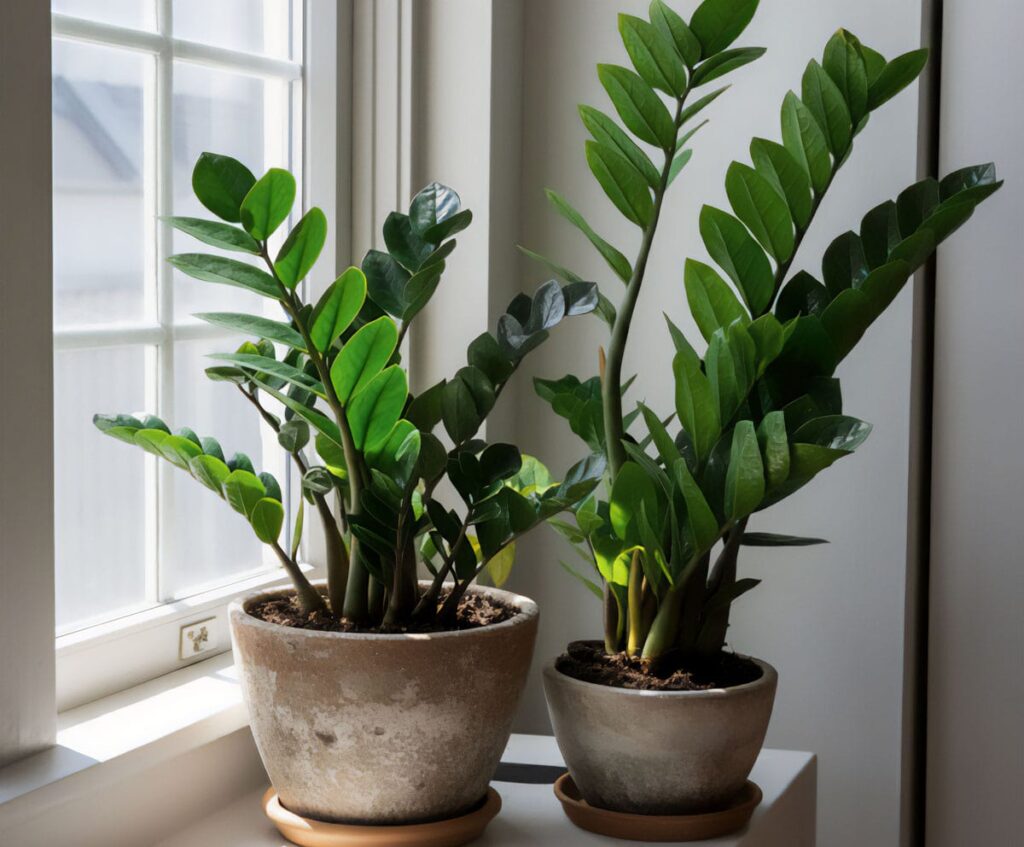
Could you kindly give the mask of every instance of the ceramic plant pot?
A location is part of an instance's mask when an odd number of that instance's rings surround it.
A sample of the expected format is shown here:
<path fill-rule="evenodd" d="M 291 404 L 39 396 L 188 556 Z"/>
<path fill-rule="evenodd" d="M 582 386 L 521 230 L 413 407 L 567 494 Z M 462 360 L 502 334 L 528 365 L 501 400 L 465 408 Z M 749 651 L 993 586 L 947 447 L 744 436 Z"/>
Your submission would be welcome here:
<path fill-rule="evenodd" d="M 762 746 L 770 718 L 777 682 L 777 673 L 769 664 L 755 659 L 762 676 L 749 683 L 728 688 L 697 691 L 654 691 L 609 687 L 579 680 L 559 672 L 552 661 L 543 670 L 543 684 L 557 743 L 578 791 L 587 804 L 607 810 L 646 815 L 688 815 L 725 809 L 743 788 Z"/>
<path fill-rule="evenodd" d="M 290 593 L 286 591 L 256 593 L 230 605 L 229 616 L 235 655 L 256 746 L 283 807 L 297 815 L 327 822 L 391 825 L 435 821 L 462 815 L 482 803 L 507 740 L 529 667 L 538 623 L 538 608 L 532 600 L 502 590 L 473 587 L 520 612 L 507 621 L 475 629 L 425 634 L 333 633 L 286 627 L 261 621 L 246 612 L 261 600 Z"/>

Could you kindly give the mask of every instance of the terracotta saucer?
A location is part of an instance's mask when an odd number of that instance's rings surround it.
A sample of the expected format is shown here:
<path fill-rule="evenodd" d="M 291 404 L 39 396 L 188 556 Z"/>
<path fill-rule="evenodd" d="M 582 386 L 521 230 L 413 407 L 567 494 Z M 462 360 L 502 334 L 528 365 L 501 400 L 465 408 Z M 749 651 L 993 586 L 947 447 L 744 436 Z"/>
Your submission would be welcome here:
<path fill-rule="evenodd" d="M 580 828 L 610 837 L 648 842 L 678 842 L 703 840 L 733 833 L 745 826 L 762 797 L 760 787 L 748 780 L 739 794 L 728 808 L 714 812 L 688 815 L 645 815 L 612 811 L 591 806 L 584 801 L 570 775 L 566 772 L 554 783 L 554 792 L 569 819 Z"/>
<path fill-rule="evenodd" d="M 282 806 L 275 791 L 271 786 L 263 796 L 262 803 L 264 811 L 283 836 L 301 847 L 459 847 L 479 837 L 501 808 L 501 797 L 493 788 L 489 788 L 483 803 L 468 813 L 451 819 L 421 824 L 393 825 L 361 825 L 323 822 L 303 817 L 288 810 Z"/>

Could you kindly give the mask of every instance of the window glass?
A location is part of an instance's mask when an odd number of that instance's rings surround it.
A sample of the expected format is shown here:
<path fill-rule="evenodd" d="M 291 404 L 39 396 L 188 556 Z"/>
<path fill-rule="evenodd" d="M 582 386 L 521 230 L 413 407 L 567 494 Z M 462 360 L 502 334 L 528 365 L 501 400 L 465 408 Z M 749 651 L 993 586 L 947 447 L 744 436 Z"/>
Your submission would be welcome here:
<path fill-rule="evenodd" d="M 173 0 L 173 24 L 175 37 L 209 44 L 221 47 L 284 59 L 289 58 L 291 40 L 290 7 L 288 0 L 223 0 Z"/>

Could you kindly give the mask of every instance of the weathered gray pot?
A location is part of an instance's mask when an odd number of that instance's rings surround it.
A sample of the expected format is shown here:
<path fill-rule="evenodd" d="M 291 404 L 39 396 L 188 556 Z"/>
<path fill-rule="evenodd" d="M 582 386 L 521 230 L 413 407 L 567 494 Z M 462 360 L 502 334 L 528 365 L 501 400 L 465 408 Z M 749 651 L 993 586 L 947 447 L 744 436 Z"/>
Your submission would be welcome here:
<path fill-rule="evenodd" d="M 229 616 L 234 650 L 254 738 L 268 775 L 287 810 L 323 821 L 383 824 L 422 822 L 460 815 L 481 801 L 505 746 L 530 663 L 538 622 L 538 606 L 527 598 L 493 588 L 474 588 L 521 610 L 508 621 L 476 629 L 426 634 L 380 634 L 319 632 L 271 624 L 249 615 L 246 610 L 262 599 L 291 593 L 286 591 L 255 593 L 230 605 Z"/>
<path fill-rule="evenodd" d="M 755 659 L 763 674 L 755 681 L 730 688 L 688 692 L 663 692 L 609 687 L 575 679 L 559 672 L 552 661 L 543 670 L 543 684 L 557 742 L 575 784 L 588 804 L 610 810 L 642 814 L 673 815 L 710 811 L 726 806 L 742 788 L 761 749 L 771 715 L 778 675 L 770 665 Z"/>

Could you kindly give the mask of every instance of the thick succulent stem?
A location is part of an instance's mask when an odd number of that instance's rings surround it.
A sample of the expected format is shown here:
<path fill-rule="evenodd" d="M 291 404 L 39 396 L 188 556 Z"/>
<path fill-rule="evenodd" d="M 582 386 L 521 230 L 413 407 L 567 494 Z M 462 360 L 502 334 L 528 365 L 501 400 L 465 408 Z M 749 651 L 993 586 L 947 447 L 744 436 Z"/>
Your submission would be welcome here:
<path fill-rule="evenodd" d="M 605 582 L 603 588 L 603 601 L 604 643 L 606 653 L 612 654 L 619 651 L 621 638 L 620 615 L 618 601 L 609 584 Z"/>
<path fill-rule="evenodd" d="M 305 614 L 316 612 L 326 612 L 326 606 L 321 595 L 308 580 L 297 563 L 293 561 L 278 543 L 274 542 L 270 545 L 278 557 L 296 589 L 296 597 L 300 610 Z"/>
<path fill-rule="evenodd" d="M 643 573 L 640 561 L 640 550 L 633 551 L 630 568 L 627 591 L 628 619 L 627 652 L 629 656 L 635 656 L 640 652 L 643 638 L 642 625 L 642 601 Z"/>
<path fill-rule="evenodd" d="M 722 551 L 716 562 L 709 583 L 709 603 L 721 592 L 730 590 L 736 580 L 738 555 L 747 520 L 745 517 L 731 529 Z M 729 622 L 731 603 L 724 603 L 708 615 L 702 625 L 697 645 L 698 652 L 702 655 L 711 657 L 718 654 L 724 647 Z"/>

